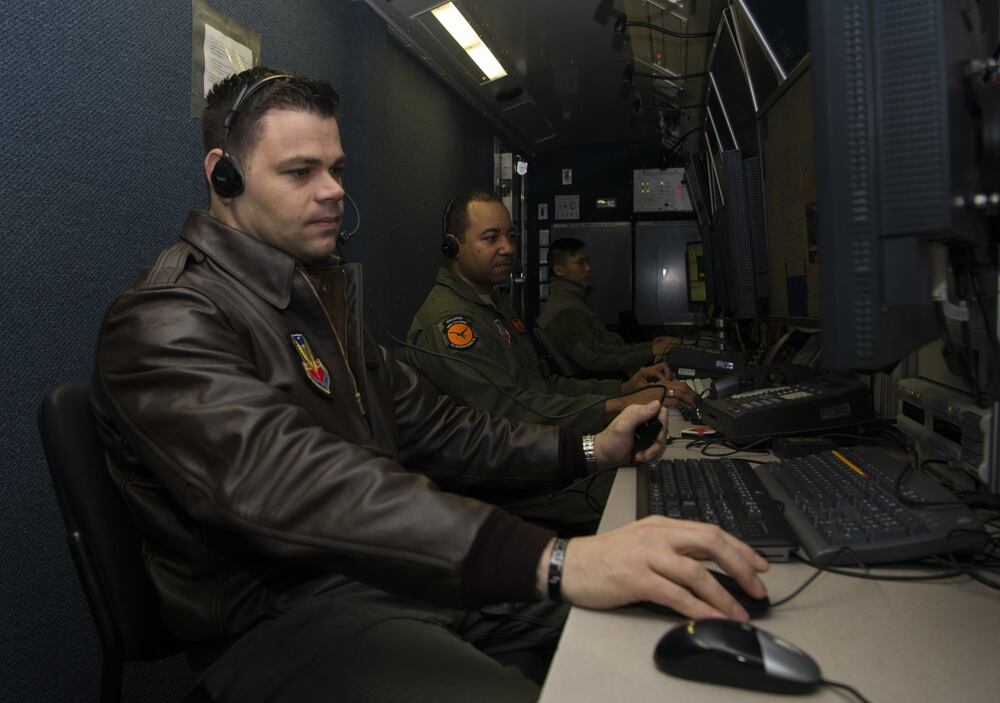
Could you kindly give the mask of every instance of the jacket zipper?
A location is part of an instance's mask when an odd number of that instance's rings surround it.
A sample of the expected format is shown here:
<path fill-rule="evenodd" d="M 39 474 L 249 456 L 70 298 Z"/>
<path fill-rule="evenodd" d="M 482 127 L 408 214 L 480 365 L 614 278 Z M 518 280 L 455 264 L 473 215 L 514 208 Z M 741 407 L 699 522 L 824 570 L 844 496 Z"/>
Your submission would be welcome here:
<path fill-rule="evenodd" d="M 324 313 L 334 337 L 337 342 L 344 360 L 346 370 L 351 379 L 354 389 L 354 397 L 359 410 L 363 417 L 367 417 L 356 379 L 350 366 L 349 360 L 344 346 L 337 333 L 336 328 L 325 306 L 323 305 L 322 300 L 308 276 L 308 275 L 298 269 L 299 274 L 316 299 Z"/>

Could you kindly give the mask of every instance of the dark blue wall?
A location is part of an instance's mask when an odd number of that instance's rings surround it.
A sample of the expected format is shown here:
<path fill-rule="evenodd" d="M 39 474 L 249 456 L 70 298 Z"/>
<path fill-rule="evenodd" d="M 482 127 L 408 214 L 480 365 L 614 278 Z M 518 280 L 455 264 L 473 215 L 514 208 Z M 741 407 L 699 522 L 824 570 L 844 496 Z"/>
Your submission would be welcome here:
<path fill-rule="evenodd" d="M 172 242 L 188 208 L 207 206 L 201 172 L 199 122 L 190 116 L 191 5 L 187 0 L 57 1 L 5 3 L 0 31 L 0 130 L 3 146 L 0 173 L 0 282 L 3 305 L 3 339 L 0 351 L 4 396 L 0 409 L 0 438 L 5 455 L 0 464 L 0 701 L 96 701 L 100 650 L 70 558 L 35 428 L 35 409 L 46 387 L 89 375 L 94 336 L 106 305 L 161 248 Z M 363 212 L 363 227 L 350 245 L 350 256 L 366 264 L 366 294 L 394 334 L 402 334 L 431 282 L 437 266 L 440 212 L 450 193 L 468 184 L 489 185 L 492 129 L 387 35 L 384 24 L 364 3 L 341 0 L 215 0 L 216 8 L 262 34 L 262 58 L 266 64 L 327 78 L 342 94 L 341 130 L 350 159 L 348 186 Z M 191 680 L 183 661 L 129 667 L 125 699 L 146 702 L 176 700 Z"/>

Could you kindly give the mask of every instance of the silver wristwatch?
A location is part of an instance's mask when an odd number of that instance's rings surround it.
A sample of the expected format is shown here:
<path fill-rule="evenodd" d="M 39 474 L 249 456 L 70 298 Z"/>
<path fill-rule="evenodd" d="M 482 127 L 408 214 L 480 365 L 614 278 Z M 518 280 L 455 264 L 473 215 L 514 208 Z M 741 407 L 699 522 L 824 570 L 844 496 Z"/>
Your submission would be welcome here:
<path fill-rule="evenodd" d="M 596 454 L 595 445 L 596 435 L 590 434 L 582 435 L 582 449 L 584 454 L 585 462 L 588 472 L 596 472 L 599 468 Z"/>

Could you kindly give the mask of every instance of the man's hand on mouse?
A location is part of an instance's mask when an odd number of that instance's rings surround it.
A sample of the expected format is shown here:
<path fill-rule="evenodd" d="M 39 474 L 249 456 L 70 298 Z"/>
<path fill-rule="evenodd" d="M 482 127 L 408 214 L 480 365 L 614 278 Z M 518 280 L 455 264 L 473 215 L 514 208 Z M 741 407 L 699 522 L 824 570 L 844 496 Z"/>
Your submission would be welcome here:
<path fill-rule="evenodd" d="M 668 410 L 657 400 L 641 405 L 630 405 L 624 408 L 605 429 L 595 436 L 594 449 L 600 468 L 606 468 L 628 463 L 632 461 L 648 461 L 660 458 L 666 446 L 668 435 Z M 638 425 L 654 417 L 658 418 L 662 426 L 655 442 L 643 451 L 632 454 L 635 438 L 635 430 Z"/>
<path fill-rule="evenodd" d="M 769 564 L 748 546 L 714 525 L 655 516 L 651 516 L 601 535 L 573 538 L 568 544 L 562 573 L 561 592 L 564 600 L 575 605 L 597 609 L 607 609 L 642 601 L 650 601 L 668 606 L 692 619 L 716 617 L 748 622 L 749 615 L 698 560 L 711 560 L 733 577 L 748 594 L 756 598 L 766 596 L 766 588 L 756 574 L 768 570 Z M 551 543 L 543 553 L 536 575 L 541 591 L 546 592 Z"/>

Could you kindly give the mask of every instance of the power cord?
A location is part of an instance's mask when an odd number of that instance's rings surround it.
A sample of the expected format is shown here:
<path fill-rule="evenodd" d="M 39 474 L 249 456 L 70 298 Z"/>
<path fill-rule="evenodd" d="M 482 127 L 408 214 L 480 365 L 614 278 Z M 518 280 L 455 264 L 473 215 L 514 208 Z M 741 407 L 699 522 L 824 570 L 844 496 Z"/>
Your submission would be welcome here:
<path fill-rule="evenodd" d="M 820 683 L 825 686 L 837 688 L 845 690 L 854 696 L 862 703 L 870 703 L 870 701 L 857 690 L 849 685 L 844 683 L 831 681 L 826 679 L 821 679 Z"/>

